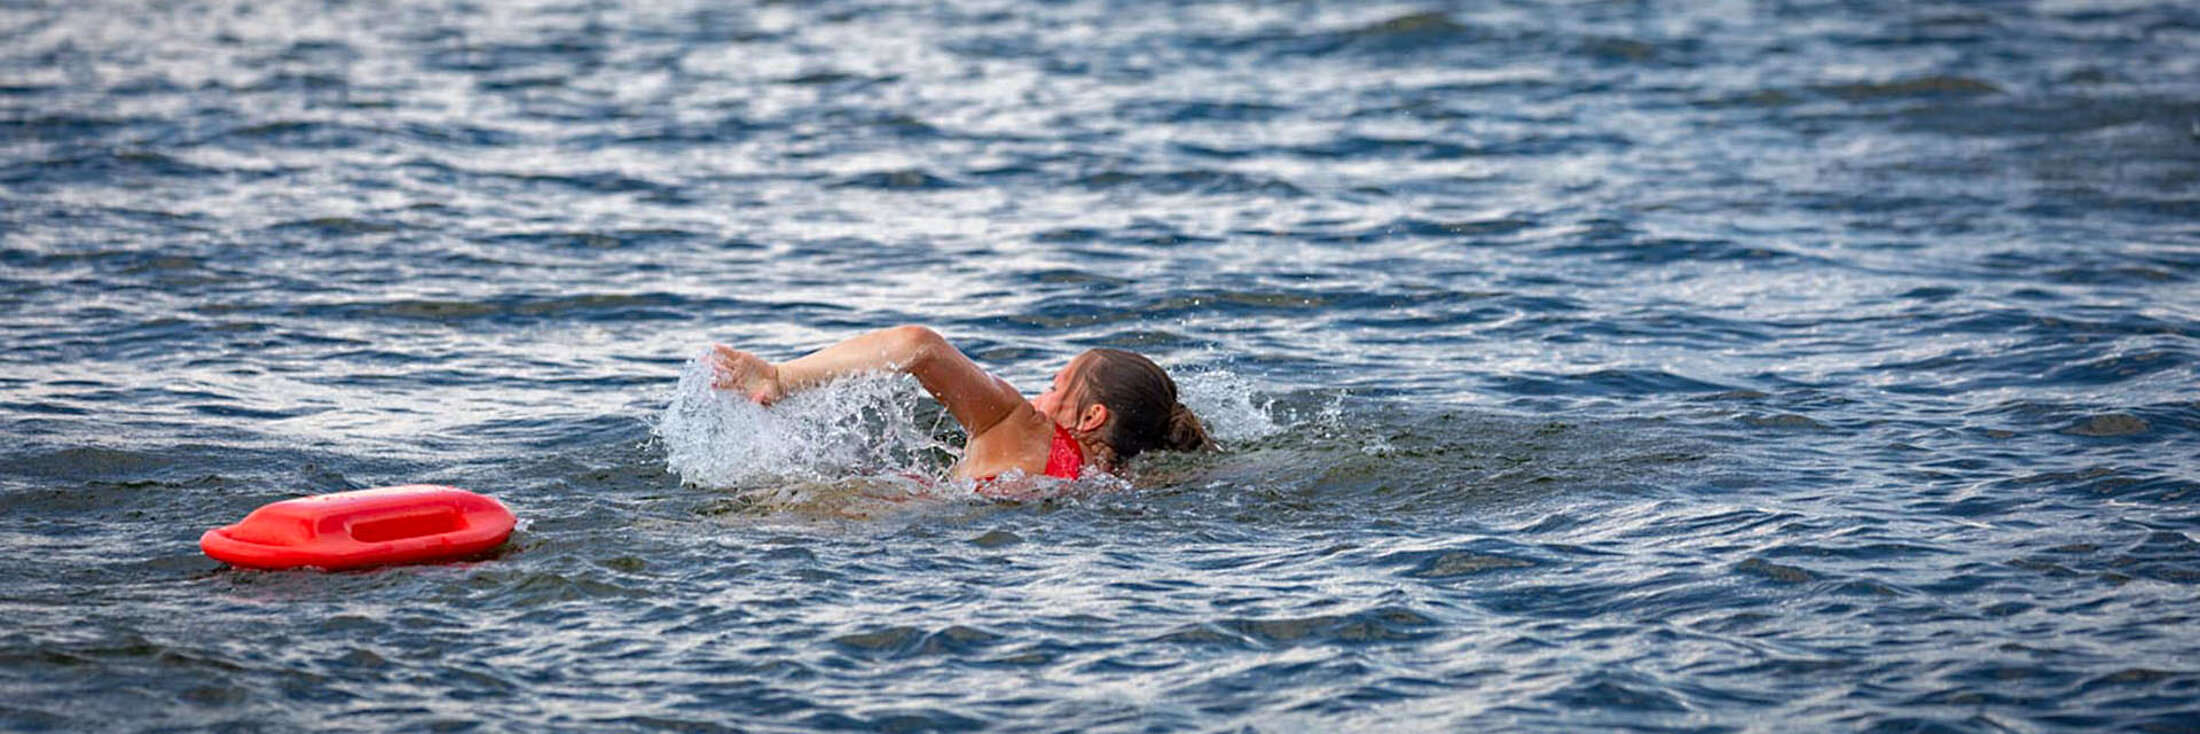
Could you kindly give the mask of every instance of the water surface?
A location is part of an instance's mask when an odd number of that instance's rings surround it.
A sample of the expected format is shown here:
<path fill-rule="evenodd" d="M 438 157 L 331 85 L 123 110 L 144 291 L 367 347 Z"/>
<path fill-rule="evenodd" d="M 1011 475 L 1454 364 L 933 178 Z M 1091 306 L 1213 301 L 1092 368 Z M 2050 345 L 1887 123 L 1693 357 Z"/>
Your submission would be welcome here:
<path fill-rule="evenodd" d="M 2192 730 L 2200 714 L 2200 526 L 2200 9 L 2172 2 L 1249 3 L 1011 2 L 32 2 L 0 5 L 0 728 L 14 729 L 1135 730 Z M 901 453 L 770 460 L 763 471 L 706 477 L 659 428 L 689 358 L 714 340 L 785 358 L 866 329 L 929 323 L 1002 375 L 1035 392 L 1067 357 L 1095 345 L 1144 351 L 1176 371 L 1229 450 L 1144 463 L 1135 488 L 1015 504 L 912 494 L 877 470 L 944 460 L 937 410 L 887 386 L 829 404 L 899 437 Z M 196 536 L 277 498 L 405 482 L 451 483 L 498 496 L 526 522 L 506 551 L 480 562 L 341 573 L 232 571 L 198 554 Z"/>

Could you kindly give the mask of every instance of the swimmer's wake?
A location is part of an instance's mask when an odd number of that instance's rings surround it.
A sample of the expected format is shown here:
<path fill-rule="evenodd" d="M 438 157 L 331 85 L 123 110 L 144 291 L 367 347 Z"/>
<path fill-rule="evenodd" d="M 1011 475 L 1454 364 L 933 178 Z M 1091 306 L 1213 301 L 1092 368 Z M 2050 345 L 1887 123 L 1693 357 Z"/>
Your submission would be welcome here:
<path fill-rule="evenodd" d="M 990 375 L 929 329 L 905 326 L 859 336 L 797 360 L 778 364 L 720 345 L 690 360 L 655 431 L 666 449 L 668 469 L 693 486 L 756 489 L 768 484 L 831 482 L 839 479 L 897 477 L 927 488 L 953 487 L 995 497 L 1026 498 L 1028 477 L 1036 479 L 1043 463 L 1046 476 L 1075 478 L 1082 474 L 1114 475 L 1128 458 L 1146 449 L 1205 450 L 1222 441 L 1264 437 L 1280 430 L 1262 405 L 1256 408 L 1251 383 L 1224 370 L 1192 374 L 1183 391 L 1150 359 L 1120 350 L 1089 350 L 1062 370 L 1047 393 L 1027 401 L 1008 383 Z M 966 439 L 987 449 L 977 455 L 942 441 L 940 420 L 921 428 L 916 409 L 920 392 L 932 394 L 960 424 L 979 419 L 987 434 Z M 1212 435 L 1187 404 L 1215 418 Z"/>

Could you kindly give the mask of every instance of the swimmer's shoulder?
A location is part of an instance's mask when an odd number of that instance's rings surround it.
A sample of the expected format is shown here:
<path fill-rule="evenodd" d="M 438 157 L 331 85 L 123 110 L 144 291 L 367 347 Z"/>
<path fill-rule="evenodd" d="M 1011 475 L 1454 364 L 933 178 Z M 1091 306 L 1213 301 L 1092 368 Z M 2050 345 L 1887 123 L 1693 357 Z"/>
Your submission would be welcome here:
<path fill-rule="evenodd" d="M 1016 469 L 1034 477 L 1044 472 L 1055 429 L 1054 422 L 1027 403 L 1013 408 L 1011 413 L 982 434 L 970 438 L 955 474 L 962 478 L 982 478 L 996 476 Z"/>

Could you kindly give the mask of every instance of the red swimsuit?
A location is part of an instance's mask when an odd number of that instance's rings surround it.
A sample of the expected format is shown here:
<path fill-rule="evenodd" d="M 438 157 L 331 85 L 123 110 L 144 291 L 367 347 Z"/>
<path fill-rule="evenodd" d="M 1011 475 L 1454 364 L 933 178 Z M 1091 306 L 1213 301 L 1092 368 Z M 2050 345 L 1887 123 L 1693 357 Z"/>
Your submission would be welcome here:
<path fill-rule="evenodd" d="M 1056 424 L 1043 476 L 1074 480 L 1081 476 L 1085 460 L 1081 446 L 1069 432 Z M 1028 487 L 1006 486 L 996 483 L 998 475 L 976 479 L 976 490 L 979 494 L 991 497 L 1007 499 L 1030 499 L 1045 495 L 1032 493 Z"/>
<path fill-rule="evenodd" d="M 1067 430 L 1057 424 L 1043 475 L 1073 480 L 1080 477 L 1085 462 L 1081 446 Z"/>

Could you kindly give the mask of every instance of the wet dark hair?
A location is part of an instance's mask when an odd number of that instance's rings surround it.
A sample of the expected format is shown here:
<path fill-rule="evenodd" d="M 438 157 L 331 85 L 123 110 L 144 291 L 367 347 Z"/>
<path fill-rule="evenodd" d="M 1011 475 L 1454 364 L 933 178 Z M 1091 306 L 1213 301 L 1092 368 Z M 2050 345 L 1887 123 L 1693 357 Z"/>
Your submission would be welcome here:
<path fill-rule="evenodd" d="M 1117 462 L 1126 461 L 1147 450 L 1157 448 L 1178 451 L 1198 451 L 1216 448 L 1199 418 L 1179 401 L 1177 385 L 1164 370 L 1143 355 L 1118 349 L 1100 348 L 1085 352 L 1090 358 L 1077 374 L 1079 407 L 1096 403 L 1107 407 L 1111 417 L 1100 438 Z"/>

